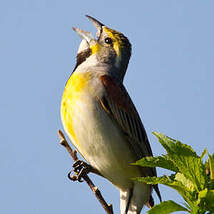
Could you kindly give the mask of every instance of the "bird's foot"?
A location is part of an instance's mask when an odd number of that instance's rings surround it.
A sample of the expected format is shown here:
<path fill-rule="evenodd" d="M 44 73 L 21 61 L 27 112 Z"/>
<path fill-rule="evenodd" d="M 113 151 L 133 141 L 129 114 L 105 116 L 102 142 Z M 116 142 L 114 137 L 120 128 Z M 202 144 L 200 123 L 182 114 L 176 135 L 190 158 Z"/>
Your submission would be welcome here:
<path fill-rule="evenodd" d="M 83 177 L 88 174 L 88 173 L 93 172 L 93 167 L 85 162 L 81 160 L 78 160 L 74 162 L 73 167 L 75 169 L 71 170 L 68 174 L 68 178 L 73 181 L 76 181 L 83 182 Z M 71 175 L 72 172 L 75 172 L 75 175 Z"/>

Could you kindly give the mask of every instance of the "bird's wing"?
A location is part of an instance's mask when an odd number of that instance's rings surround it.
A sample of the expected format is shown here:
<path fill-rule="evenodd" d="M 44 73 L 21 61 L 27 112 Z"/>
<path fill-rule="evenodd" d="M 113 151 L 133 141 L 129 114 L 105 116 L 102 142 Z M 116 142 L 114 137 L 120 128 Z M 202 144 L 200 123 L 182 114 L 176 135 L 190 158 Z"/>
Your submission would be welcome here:
<path fill-rule="evenodd" d="M 142 123 L 139 115 L 130 97 L 123 84 L 115 82 L 109 75 L 104 75 L 100 77 L 103 85 L 106 91 L 106 95 L 104 95 L 100 101 L 103 107 L 114 119 L 125 134 L 127 136 L 128 140 L 136 154 L 136 158 L 140 159 L 141 158 L 147 156 L 152 156 L 152 151 L 147 137 L 146 132 Z"/>
<path fill-rule="evenodd" d="M 100 99 L 100 102 L 105 111 L 109 114 L 122 130 L 126 136 L 129 143 L 136 155 L 137 160 L 143 157 L 148 156 L 153 156 L 146 132 L 139 115 L 128 93 L 122 83 L 118 83 L 111 78 L 111 77 L 107 75 L 100 76 L 100 78 L 103 85 L 107 93 Z M 146 170 L 145 176 L 157 176 L 156 169 L 154 168 L 150 168 Z M 162 201 L 158 185 L 153 185 L 153 189 L 154 188 L 161 202 Z"/>

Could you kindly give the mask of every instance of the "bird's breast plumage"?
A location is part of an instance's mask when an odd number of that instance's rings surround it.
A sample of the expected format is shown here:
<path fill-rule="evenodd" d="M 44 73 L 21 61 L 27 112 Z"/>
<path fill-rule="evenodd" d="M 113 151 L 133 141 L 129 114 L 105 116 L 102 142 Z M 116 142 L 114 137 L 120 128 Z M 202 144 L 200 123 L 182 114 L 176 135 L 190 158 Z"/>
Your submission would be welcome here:
<path fill-rule="evenodd" d="M 140 176 L 140 172 L 138 168 L 130 165 L 130 163 L 134 162 L 136 158 L 130 149 L 123 132 L 118 127 L 102 106 L 100 101 L 102 96 L 106 93 L 105 89 L 98 77 L 93 77 L 92 73 L 76 73 L 74 72 L 67 83 L 63 96 L 61 107 L 61 115 L 64 127 L 71 141 L 84 158 L 105 177 L 109 179 L 114 184 L 121 187 L 133 184 L 130 178 Z"/>

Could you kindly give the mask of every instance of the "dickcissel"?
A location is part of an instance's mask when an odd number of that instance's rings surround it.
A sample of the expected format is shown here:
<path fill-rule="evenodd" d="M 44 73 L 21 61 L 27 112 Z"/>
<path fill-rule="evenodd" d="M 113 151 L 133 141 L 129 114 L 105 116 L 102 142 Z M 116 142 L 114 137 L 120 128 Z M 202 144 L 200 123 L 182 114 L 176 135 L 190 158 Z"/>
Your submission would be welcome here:
<path fill-rule="evenodd" d="M 151 194 L 154 188 L 160 198 L 160 193 L 157 185 L 153 186 L 141 182 L 135 181 L 132 178 L 143 176 L 156 176 L 156 168 L 144 168 L 130 165 L 145 156 L 152 156 L 152 151 L 145 130 L 138 113 L 126 89 L 123 84 L 123 80 L 125 75 L 131 54 L 131 45 L 128 39 L 121 33 L 111 29 L 92 17 L 87 16 L 97 29 L 97 39 L 93 37 L 91 33 L 77 28 L 72 28 L 83 38 L 78 51 L 76 65 L 65 87 L 61 104 L 61 116 L 64 128 L 71 141 L 76 148 L 87 162 L 102 176 L 108 180 L 120 190 L 120 204 L 121 214 L 139 214 L 146 203 L 152 205 L 153 201 Z"/>

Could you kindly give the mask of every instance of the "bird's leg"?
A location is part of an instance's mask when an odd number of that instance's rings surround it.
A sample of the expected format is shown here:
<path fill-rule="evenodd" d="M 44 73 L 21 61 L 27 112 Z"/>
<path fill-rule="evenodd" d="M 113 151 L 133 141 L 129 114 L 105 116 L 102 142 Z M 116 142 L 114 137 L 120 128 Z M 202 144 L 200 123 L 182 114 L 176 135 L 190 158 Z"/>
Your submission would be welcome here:
<path fill-rule="evenodd" d="M 68 178 L 74 181 L 78 180 L 79 182 L 83 182 L 83 179 L 82 178 L 90 172 L 91 172 L 92 168 L 92 166 L 81 160 L 78 160 L 74 162 L 73 166 L 73 170 L 68 173 Z M 72 176 L 71 175 L 71 174 L 73 171 L 77 174 Z"/>
<path fill-rule="evenodd" d="M 74 169 L 68 173 L 68 178 L 73 181 L 79 180 L 77 181 L 82 182 L 83 182 L 83 177 L 89 173 L 91 172 L 99 175 L 101 174 L 89 164 L 81 160 L 78 160 L 74 162 L 73 167 Z M 74 171 L 76 174 L 72 176 L 71 177 L 71 173 Z"/>

